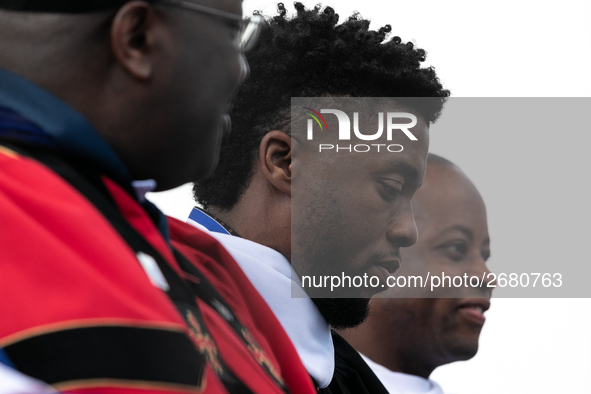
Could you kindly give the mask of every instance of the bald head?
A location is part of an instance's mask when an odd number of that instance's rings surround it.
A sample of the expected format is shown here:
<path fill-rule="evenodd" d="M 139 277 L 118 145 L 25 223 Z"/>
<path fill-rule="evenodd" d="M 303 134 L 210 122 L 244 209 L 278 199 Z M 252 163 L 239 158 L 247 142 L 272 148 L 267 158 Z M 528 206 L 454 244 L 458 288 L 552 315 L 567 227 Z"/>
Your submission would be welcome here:
<path fill-rule="evenodd" d="M 427 162 L 427 170 L 422 187 L 418 190 L 413 199 L 413 209 L 418 227 L 420 221 L 425 232 L 437 225 L 446 225 L 455 221 L 462 221 L 469 222 L 477 217 L 483 219 L 486 226 L 486 209 L 482 197 L 472 182 L 458 166 L 443 157 L 430 153 Z"/>
<path fill-rule="evenodd" d="M 58 79 L 62 83 L 68 80 L 65 76 L 77 70 L 85 69 L 87 73 L 92 72 L 95 65 L 105 62 L 108 45 L 109 27 L 113 11 L 84 14 L 30 13 L 0 10 L 0 66 L 37 83 L 47 84 L 52 80 Z"/>
<path fill-rule="evenodd" d="M 161 191 L 192 181 L 197 181 L 212 172 L 216 164 L 223 130 L 228 127 L 227 114 L 231 97 L 245 73 L 245 64 L 235 39 L 236 29 L 220 18 L 176 7 L 164 1 L 154 4 L 144 1 L 121 1 L 110 10 L 73 14 L 9 11 L 0 9 L 0 67 L 19 75 L 50 92 L 85 116 L 124 163 L 134 179 L 155 179 Z M 234 15 L 241 15 L 241 0 L 202 0 L 202 5 Z"/>
<path fill-rule="evenodd" d="M 488 308 L 490 292 L 480 288 L 454 288 L 453 293 L 438 289 L 429 293 L 428 297 L 449 297 L 445 298 L 399 298 L 425 293 L 409 293 L 409 289 L 393 288 L 381 295 L 392 298 L 373 298 L 370 304 L 372 312 L 366 322 L 357 329 L 347 331 L 343 334 L 357 350 L 391 370 L 426 377 L 438 366 L 455 361 L 469 359 L 477 353 L 479 335 L 484 322 L 483 311 Z M 476 275 L 480 277 L 489 272 L 485 264 L 490 254 L 490 243 L 484 203 L 475 186 L 457 166 L 442 157 L 430 154 L 424 184 L 413 197 L 413 208 L 419 236 L 416 244 L 402 250 L 402 267 L 395 275 L 408 277 L 414 275 L 426 276 L 427 272 L 434 276 L 444 274 L 450 276 Z"/>

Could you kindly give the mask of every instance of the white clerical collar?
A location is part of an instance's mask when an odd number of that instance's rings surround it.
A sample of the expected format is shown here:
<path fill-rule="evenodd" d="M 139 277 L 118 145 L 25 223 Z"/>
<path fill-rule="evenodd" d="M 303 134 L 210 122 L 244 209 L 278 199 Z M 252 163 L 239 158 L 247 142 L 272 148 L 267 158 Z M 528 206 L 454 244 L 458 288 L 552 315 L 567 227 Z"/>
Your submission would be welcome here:
<path fill-rule="evenodd" d="M 413 375 L 392 371 L 377 363 L 360 353 L 361 356 L 376 375 L 390 394 L 444 394 L 439 384 L 429 379 Z"/>
<path fill-rule="evenodd" d="M 291 298 L 291 264 L 283 255 L 276 251 L 263 245 L 238 237 L 211 231 L 208 233 L 215 237 L 230 253 L 241 267 L 254 286 L 268 304 L 285 330 L 295 347 L 306 369 L 316 383 L 317 387 L 322 388 L 327 387 L 333 377 L 335 365 L 334 356 L 334 348 L 329 326 L 311 299 L 307 298 Z M 205 226 L 195 226 L 207 232 Z M 188 220 L 191 225 L 199 224 L 192 220 Z"/>

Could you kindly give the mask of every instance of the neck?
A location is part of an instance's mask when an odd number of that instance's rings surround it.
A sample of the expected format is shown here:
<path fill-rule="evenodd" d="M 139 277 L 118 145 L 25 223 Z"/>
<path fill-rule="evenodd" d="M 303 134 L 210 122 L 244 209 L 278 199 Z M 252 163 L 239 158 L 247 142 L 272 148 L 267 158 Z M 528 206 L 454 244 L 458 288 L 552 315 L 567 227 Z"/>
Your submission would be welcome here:
<path fill-rule="evenodd" d="M 393 354 L 388 357 L 380 357 L 374 354 L 375 358 L 369 355 L 365 355 L 374 361 L 382 365 L 392 371 L 418 376 L 428 379 L 432 372 L 437 366 L 426 362 L 416 357 L 416 355 L 403 355 L 398 352 L 397 357 Z"/>
<path fill-rule="evenodd" d="M 371 325 L 364 324 L 356 328 L 339 332 L 354 348 L 375 362 L 387 368 L 392 371 L 422 377 L 426 379 L 430 376 L 434 369 L 441 365 L 445 364 L 445 362 L 438 362 L 436 357 L 432 357 L 432 352 L 425 348 L 424 344 L 411 343 L 408 341 L 409 333 L 403 330 L 397 335 L 395 330 L 388 330 L 387 334 L 373 331 Z"/>
<path fill-rule="evenodd" d="M 257 171 L 253 176 L 247 189 L 231 210 L 223 210 L 213 206 L 207 208 L 210 212 L 224 222 L 244 238 L 271 248 L 281 253 L 289 260 L 291 259 L 291 217 L 290 198 L 269 187 L 264 177 L 259 176 Z"/>

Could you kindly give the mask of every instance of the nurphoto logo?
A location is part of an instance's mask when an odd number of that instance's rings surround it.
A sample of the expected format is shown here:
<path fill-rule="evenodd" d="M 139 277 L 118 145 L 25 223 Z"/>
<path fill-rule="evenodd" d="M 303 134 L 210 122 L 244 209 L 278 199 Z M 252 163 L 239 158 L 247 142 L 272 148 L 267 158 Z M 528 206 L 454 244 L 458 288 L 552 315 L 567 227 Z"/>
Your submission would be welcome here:
<path fill-rule="evenodd" d="M 384 127 L 386 130 L 386 137 L 387 141 L 392 141 L 394 132 L 401 131 L 410 141 L 418 141 L 414 134 L 409 130 L 417 124 L 417 119 L 415 115 L 407 112 L 380 112 L 377 114 L 378 118 L 378 131 L 366 134 L 367 130 L 361 131 L 359 125 L 359 112 L 353 112 L 353 127 L 351 128 L 351 121 L 349 115 L 343 111 L 336 109 L 321 109 L 318 111 L 308 107 L 303 107 L 305 114 L 309 116 L 307 120 L 307 140 L 314 140 L 314 128 L 320 129 L 321 132 L 330 132 L 325 117 L 321 114 L 331 114 L 336 116 L 338 123 L 338 141 L 351 141 L 351 129 L 356 138 L 363 141 L 374 141 L 380 139 L 384 133 Z M 394 153 L 403 151 L 403 146 L 399 144 L 362 144 L 342 146 L 330 144 L 319 144 L 319 151 L 328 150 L 355 152 L 361 153 L 371 151 L 373 146 L 379 152 L 381 147 L 386 151 Z"/>

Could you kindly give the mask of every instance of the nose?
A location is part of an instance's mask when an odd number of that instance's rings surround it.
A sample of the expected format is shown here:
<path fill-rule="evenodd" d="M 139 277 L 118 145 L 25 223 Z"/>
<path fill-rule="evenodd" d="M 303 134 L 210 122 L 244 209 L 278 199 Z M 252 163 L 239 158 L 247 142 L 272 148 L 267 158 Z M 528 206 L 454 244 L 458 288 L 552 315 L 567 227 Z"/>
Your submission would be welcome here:
<path fill-rule="evenodd" d="M 486 296 L 490 297 L 492 294 L 492 292 L 496 286 L 497 281 L 496 280 L 496 276 L 491 273 L 491 272 L 486 265 L 484 260 L 482 259 L 481 258 L 483 270 L 486 279 L 483 283 L 482 287 L 483 287 L 482 291 L 484 292 Z"/>
<path fill-rule="evenodd" d="M 409 200 L 404 206 L 399 208 L 396 213 L 392 218 L 387 231 L 387 237 L 389 241 L 398 247 L 406 247 L 414 245 L 418 238 L 418 233 L 414 217 L 411 200 Z"/>
<path fill-rule="evenodd" d="M 493 289 L 496 287 L 496 275 L 492 274 L 486 264 L 486 261 L 478 251 L 475 251 L 475 256 L 471 263 L 471 267 L 467 273 L 470 276 L 475 276 L 479 278 L 484 278 L 478 290 L 482 293 L 484 297 L 491 297 Z"/>

